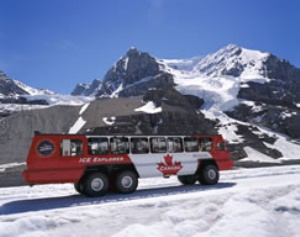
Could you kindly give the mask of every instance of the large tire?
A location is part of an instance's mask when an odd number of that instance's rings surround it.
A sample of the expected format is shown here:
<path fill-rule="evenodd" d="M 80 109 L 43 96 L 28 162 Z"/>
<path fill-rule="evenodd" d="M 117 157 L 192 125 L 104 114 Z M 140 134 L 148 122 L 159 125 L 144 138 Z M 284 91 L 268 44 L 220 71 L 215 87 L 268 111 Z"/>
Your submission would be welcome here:
<path fill-rule="evenodd" d="M 180 175 L 182 176 L 178 176 L 178 179 L 181 184 L 186 185 L 192 185 L 196 183 L 197 179 L 195 175 Z"/>
<path fill-rule="evenodd" d="M 77 192 L 81 194 L 84 194 L 84 185 L 82 181 L 77 182 L 79 183 L 74 183 L 74 187 Z"/>
<path fill-rule="evenodd" d="M 219 179 L 219 175 L 218 168 L 217 169 L 216 165 L 205 165 L 200 171 L 198 178 L 199 182 L 203 185 L 212 185 L 217 184 Z"/>
<path fill-rule="evenodd" d="M 87 176 L 84 181 L 83 193 L 87 196 L 92 197 L 102 196 L 106 194 L 108 192 L 109 186 L 109 181 L 107 175 L 101 172 L 96 172 Z"/>
<path fill-rule="evenodd" d="M 135 191 L 138 185 L 138 177 L 136 173 L 132 171 L 128 170 L 127 171 L 123 171 L 119 173 L 116 177 L 115 182 L 115 191 L 119 193 L 125 193 L 123 194 L 131 193 Z"/>

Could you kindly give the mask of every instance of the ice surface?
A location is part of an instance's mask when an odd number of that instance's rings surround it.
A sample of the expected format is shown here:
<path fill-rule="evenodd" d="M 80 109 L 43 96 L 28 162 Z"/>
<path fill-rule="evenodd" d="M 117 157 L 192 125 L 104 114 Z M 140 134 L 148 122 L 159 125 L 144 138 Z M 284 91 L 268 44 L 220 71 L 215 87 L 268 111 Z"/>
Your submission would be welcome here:
<path fill-rule="evenodd" d="M 243 169 L 221 172 L 221 178 L 218 185 L 210 186 L 181 186 L 175 177 L 167 179 L 158 178 L 141 180 L 137 191 L 128 195 L 112 194 L 97 198 L 86 198 L 78 195 L 71 184 L 39 185 L 31 188 L 26 186 L 20 187 L 0 188 L 0 235 L 12 237 L 23 236 L 29 237 L 46 236 L 116 236 L 120 237 L 131 236 L 154 236 L 197 237 L 212 236 L 216 237 L 249 236 L 281 236 L 298 237 L 300 230 L 300 166 L 283 166 L 254 169 Z"/>

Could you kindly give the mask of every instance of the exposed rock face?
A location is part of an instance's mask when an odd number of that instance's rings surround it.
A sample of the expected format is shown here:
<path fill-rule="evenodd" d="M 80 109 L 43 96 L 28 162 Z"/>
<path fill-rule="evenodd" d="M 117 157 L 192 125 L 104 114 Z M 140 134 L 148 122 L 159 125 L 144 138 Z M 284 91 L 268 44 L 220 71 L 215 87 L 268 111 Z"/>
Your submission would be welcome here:
<path fill-rule="evenodd" d="M 102 81 L 98 79 L 96 79 L 90 84 L 77 84 L 77 85 L 73 91 L 72 91 L 71 95 L 77 96 L 81 95 L 82 96 L 87 96 L 96 95 L 98 93 L 102 86 Z"/>
<path fill-rule="evenodd" d="M 253 82 L 249 82 L 239 90 L 238 98 L 255 102 L 255 106 L 251 106 L 243 104 L 236 106 L 234 110 L 226 113 L 234 118 L 244 121 L 250 122 L 270 128 L 274 131 L 286 134 L 293 138 L 300 138 L 300 109 L 297 105 L 300 101 L 300 69 L 297 69 L 285 60 L 280 60 L 271 54 L 264 63 L 265 70 L 267 78 L 271 78 L 270 81 L 263 84 Z"/>
<path fill-rule="evenodd" d="M 148 80 L 143 81 L 131 86 L 129 86 L 119 92 L 119 96 L 124 97 L 128 97 L 133 96 L 142 95 L 148 91 L 150 89 L 154 89 L 159 88 L 163 89 L 168 88 L 172 88 L 175 84 L 174 85 L 174 80 L 172 75 L 167 73 L 162 73 L 152 77 Z"/>
<path fill-rule="evenodd" d="M 4 72 L 0 71 L 0 95 L 5 96 L 25 95 L 26 95 L 30 94 L 29 93 L 19 86 L 17 82 L 7 77 L 7 76 Z"/>
<path fill-rule="evenodd" d="M 255 101 L 259 101 L 268 104 L 277 105 L 291 108 L 295 108 L 297 103 L 300 102 L 300 69 L 296 68 L 286 61 L 285 60 L 281 60 L 272 55 L 270 55 L 264 63 L 265 72 L 267 77 L 271 79 L 268 83 L 261 84 L 253 82 L 246 83 L 248 86 L 240 89 L 238 96 L 240 98 Z"/>
<path fill-rule="evenodd" d="M 40 89 L 36 89 L 26 85 L 19 81 L 11 79 L 2 71 L 0 69 L 0 97 L 14 97 L 24 95 L 42 94 L 47 95 L 45 94 L 51 95 L 49 94 L 54 94 L 54 92 L 47 90 Z"/>
<path fill-rule="evenodd" d="M 133 84 L 138 82 L 142 80 L 146 80 L 148 81 L 152 79 L 157 75 L 160 74 L 159 65 L 156 60 L 156 59 L 151 56 L 147 53 L 141 52 L 135 48 L 131 48 L 124 57 L 123 57 L 108 71 L 103 80 L 103 86 L 97 95 L 98 96 L 106 95 L 110 95 L 119 88 L 119 92 L 129 86 L 133 87 Z"/>
<path fill-rule="evenodd" d="M 19 97 L 8 97 L 0 98 L 0 103 L 7 104 L 18 104 L 35 105 L 49 105 L 47 101 L 42 99 L 38 100 L 29 100 L 21 96 L 17 96 Z"/>
<path fill-rule="evenodd" d="M 281 133 L 286 134 L 292 138 L 300 138 L 300 116 L 299 109 L 292 109 L 287 107 L 279 106 L 274 106 L 261 103 L 257 102 L 256 107 L 250 106 L 244 105 L 246 104 L 241 104 L 232 111 L 227 112 L 228 115 L 241 121 L 247 122 L 251 122 L 254 124 L 259 125 L 270 128 L 272 130 Z"/>
<path fill-rule="evenodd" d="M 266 84 L 261 84 L 253 82 L 249 82 L 247 83 L 248 87 L 246 88 L 241 88 L 238 94 L 238 98 L 264 103 L 266 104 L 282 106 L 292 108 L 296 108 L 295 104 L 297 100 L 297 96 L 290 90 L 285 89 L 283 83 L 280 81 L 271 81 L 270 83 Z"/>
<path fill-rule="evenodd" d="M 287 83 L 287 88 L 290 89 L 296 93 L 298 93 L 298 99 L 300 93 L 298 89 L 290 86 L 291 85 L 295 85 L 299 86 L 300 84 L 300 69 L 298 69 L 292 65 L 286 60 L 281 60 L 279 59 L 275 56 L 271 54 L 267 59 L 265 62 L 265 66 L 267 70 L 266 72 L 268 78 L 280 80 Z"/>
<path fill-rule="evenodd" d="M 170 88 L 174 86 L 174 82 L 173 75 L 170 74 L 161 70 L 159 62 L 147 53 L 139 51 L 135 48 L 131 48 L 120 60 L 118 60 L 114 66 L 108 70 L 102 82 L 98 80 L 94 80 L 91 85 L 83 84 L 78 84 L 76 88 L 73 90 L 72 95 L 95 95 L 98 97 L 113 97 L 120 96 L 124 97 L 141 95 L 146 92 L 150 88 Z"/>
<path fill-rule="evenodd" d="M 249 126 L 237 125 L 238 129 L 237 134 L 242 136 L 244 139 L 244 141 L 242 145 L 245 147 L 248 146 L 257 150 L 261 153 L 276 159 L 282 157 L 282 153 L 277 150 L 269 148 L 265 145 L 265 143 L 274 144 L 275 140 L 277 139 L 273 137 L 269 137 L 267 134 L 263 134 L 259 136 L 255 133 L 260 131 L 254 126 Z"/>
<path fill-rule="evenodd" d="M 87 126 L 80 131 L 84 133 L 88 132 L 92 134 L 109 134 L 113 133 L 126 134 L 188 134 L 205 133 L 209 134 L 216 133 L 215 124 L 217 123 L 206 118 L 201 112 L 196 112 L 195 106 L 198 106 L 202 101 L 192 96 L 186 97 L 182 95 L 174 89 L 166 88 L 161 89 L 155 89 L 147 91 L 142 97 L 138 97 L 114 99 L 114 116 L 112 113 L 107 117 L 115 117 L 112 125 L 107 126 L 107 124 L 92 128 Z M 127 101 L 125 107 L 130 112 L 130 104 L 135 103 L 136 108 L 142 106 L 142 104 L 136 104 L 142 101 L 145 103 L 152 102 L 158 107 L 162 107 L 162 111 L 153 114 L 135 111 L 127 114 L 121 113 L 125 101 Z M 109 98 L 104 103 L 109 103 Z M 190 99 L 193 97 L 194 100 Z"/>

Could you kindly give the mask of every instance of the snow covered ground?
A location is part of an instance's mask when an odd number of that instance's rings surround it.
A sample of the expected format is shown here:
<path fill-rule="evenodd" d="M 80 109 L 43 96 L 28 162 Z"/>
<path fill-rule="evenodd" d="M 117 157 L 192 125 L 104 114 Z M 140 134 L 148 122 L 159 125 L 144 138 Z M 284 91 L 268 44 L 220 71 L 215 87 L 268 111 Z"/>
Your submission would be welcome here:
<path fill-rule="evenodd" d="M 155 236 L 187 237 L 196 236 L 244 236 L 279 236 L 286 237 L 299 236 L 300 230 L 300 166 L 282 166 L 276 167 L 249 169 L 241 169 L 222 172 L 219 184 L 214 186 L 181 186 L 175 177 L 167 179 L 149 179 L 141 180 L 137 191 L 129 195 L 112 194 L 97 198 L 88 198 L 78 195 L 70 184 L 27 187 L 0 188 L 0 236 L 31 236 Z"/>
<path fill-rule="evenodd" d="M 42 105 L 10 104 L 4 104 L 0 103 L 0 112 L 13 112 L 17 111 L 30 110 L 46 108 L 50 106 L 63 105 L 67 105 L 78 106 L 82 105 L 87 104 L 95 99 L 94 97 L 82 96 L 61 95 L 55 94 L 43 95 L 45 94 L 38 94 L 34 95 L 27 95 L 21 96 L 27 99 L 28 101 L 39 100 L 45 100 L 50 105 Z"/>

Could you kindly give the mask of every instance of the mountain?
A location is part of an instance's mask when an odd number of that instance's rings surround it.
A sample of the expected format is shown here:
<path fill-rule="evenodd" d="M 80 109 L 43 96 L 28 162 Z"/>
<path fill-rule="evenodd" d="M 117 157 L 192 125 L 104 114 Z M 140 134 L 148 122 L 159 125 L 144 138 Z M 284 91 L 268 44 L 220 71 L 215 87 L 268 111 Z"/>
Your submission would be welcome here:
<path fill-rule="evenodd" d="M 101 85 L 99 82 L 95 87 L 95 80 L 89 85 L 83 84 L 79 85 L 73 90 L 72 95 L 96 95 L 97 97 L 134 96 L 141 95 L 146 92 L 150 88 L 172 88 L 175 84 L 172 75 L 162 69 L 157 59 L 147 53 L 138 51 L 136 48 L 130 48 L 128 52 L 109 69 L 104 78 Z"/>
<path fill-rule="evenodd" d="M 94 96 L 99 93 L 99 91 L 102 87 L 102 81 L 98 79 L 94 79 L 91 84 L 89 84 L 79 83 L 72 92 L 71 95 L 76 96 Z"/>
<path fill-rule="evenodd" d="M 232 87 L 231 93 L 233 98 L 244 99 L 255 101 L 263 101 L 269 103 L 280 103 L 293 107 L 300 102 L 300 92 L 299 88 L 300 80 L 300 73 L 298 69 L 291 65 L 288 61 L 280 59 L 270 53 L 264 53 L 259 51 L 242 48 L 236 45 L 230 44 L 213 54 L 202 57 L 195 57 L 190 59 L 168 60 L 156 58 L 147 53 L 139 51 L 135 48 L 131 48 L 128 52 L 109 69 L 101 83 L 101 80 L 94 80 L 90 85 L 86 84 L 80 84 L 73 90 L 72 95 L 95 95 L 99 97 L 126 96 L 141 95 L 150 87 L 172 87 L 176 84 L 182 87 L 187 82 L 180 79 L 198 79 L 209 83 L 222 84 L 220 81 L 230 79 Z M 205 89 L 205 83 L 203 85 L 203 92 Z"/>
<path fill-rule="evenodd" d="M 84 103 L 88 102 L 94 99 L 93 97 L 80 96 L 60 95 L 46 89 L 36 89 L 32 87 L 26 85 L 19 81 L 10 78 L 2 71 L 0 71 L 0 117 L 6 117 L 18 111 L 46 108 L 49 106 L 58 105 L 80 105 Z"/>
<path fill-rule="evenodd" d="M 11 79 L 2 71 L 0 71 L 0 98 L 9 97 L 15 97 L 24 95 L 28 95 L 47 94 L 52 94 L 54 93 L 48 90 L 42 90 L 33 88 L 24 84 L 19 81 Z"/>

